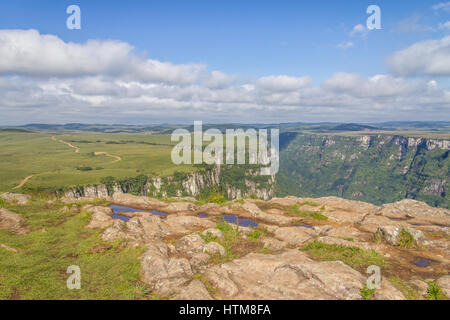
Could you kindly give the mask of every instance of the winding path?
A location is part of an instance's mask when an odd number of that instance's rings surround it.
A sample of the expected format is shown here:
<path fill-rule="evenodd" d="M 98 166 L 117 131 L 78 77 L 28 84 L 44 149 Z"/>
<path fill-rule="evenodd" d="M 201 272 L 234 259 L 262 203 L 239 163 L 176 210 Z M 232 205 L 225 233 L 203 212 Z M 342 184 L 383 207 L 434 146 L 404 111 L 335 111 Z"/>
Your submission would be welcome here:
<path fill-rule="evenodd" d="M 62 140 L 58 140 L 54 137 L 56 136 L 52 136 L 51 138 L 54 142 L 55 141 L 65 144 L 70 147 L 75 149 L 75 153 L 79 153 L 80 149 L 80 148 L 75 146 L 68 142 Z"/>
<path fill-rule="evenodd" d="M 18 189 L 20 188 L 28 182 L 28 180 L 29 180 L 35 175 L 32 175 L 28 176 L 21 181 L 20 184 L 13 188 L 11 189 L 15 190 L 13 189 Z"/>
<path fill-rule="evenodd" d="M 104 155 L 108 157 L 114 158 L 116 160 L 111 161 L 110 164 L 118 162 L 122 160 L 123 159 L 119 156 L 112 155 L 108 153 L 104 152 L 94 152 L 94 154 L 95 156 Z"/>

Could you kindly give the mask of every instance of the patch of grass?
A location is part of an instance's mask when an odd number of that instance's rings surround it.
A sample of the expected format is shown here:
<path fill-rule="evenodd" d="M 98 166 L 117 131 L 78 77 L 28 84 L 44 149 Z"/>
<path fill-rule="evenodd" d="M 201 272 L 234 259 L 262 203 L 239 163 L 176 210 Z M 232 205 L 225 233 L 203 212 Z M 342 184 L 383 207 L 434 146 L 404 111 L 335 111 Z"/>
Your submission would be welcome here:
<path fill-rule="evenodd" d="M 396 288 L 402 292 L 405 297 L 409 300 L 418 300 L 420 296 L 418 292 L 414 288 L 407 284 L 407 282 L 402 279 L 398 277 L 391 277 L 387 279 L 396 287 Z"/>
<path fill-rule="evenodd" d="M 381 268 L 386 266 L 387 262 L 385 258 L 374 250 L 366 250 L 356 247 L 349 247 L 337 245 L 326 244 L 315 240 L 299 250 L 305 251 L 312 255 L 316 259 L 324 261 L 334 261 L 339 260 L 351 267 L 357 269 L 362 270 L 371 265 L 376 265 Z"/>
<path fill-rule="evenodd" d="M 426 296 L 428 300 L 448 300 L 448 298 L 443 292 L 439 285 L 434 282 L 434 281 L 427 282 L 428 284 L 427 296 Z"/>
<path fill-rule="evenodd" d="M 318 207 L 319 205 L 318 203 L 311 201 L 304 201 L 298 205 L 301 207 L 306 205 L 314 207 Z"/>
<path fill-rule="evenodd" d="M 261 248 L 259 251 L 260 253 L 265 254 L 272 254 L 273 252 L 271 249 L 267 248 Z"/>
<path fill-rule="evenodd" d="M 408 232 L 404 229 L 402 229 L 398 238 L 397 244 L 402 247 L 409 248 L 417 247 L 417 244 L 413 236 Z"/>
<path fill-rule="evenodd" d="M 0 249 L 0 273 L 1 277 L 0 294 L 0 300 L 15 299 L 37 300 L 46 299 L 54 300 L 63 299 L 146 299 L 148 293 L 139 281 L 140 263 L 139 259 L 145 248 L 124 248 L 123 243 L 119 241 L 111 243 L 111 249 L 94 253 L 91 248 L 105 244 L 99 237 L 101 230 L 91 230 L 84 228 L 90 220 L 90 214 L 84 211 L 80 212 L 59 210 L 65 205 L 56 200 L 50 207 L 44 200 L 34 200 L 23 206 L 18 206 L 11 204 L 7 204 L 9 210 L 19 213 L 26 221 L 26 225 L 32 231 L 26 235 L 14 235 L 7 231 L 0 229 L 0 243 L 4 243 L 19 250 L 17 254 Z M 81 290 L 67 290 L 66 281 L 70 275 L 66 273 L 67 268 L 72 265 L 80 266 L 81 272 Z"/>
<path fill-rule="evenodd" d="M 193 280 L 197 279 L 201 281 L 207 290 L 211 295 L 213 295 L 217 293 L 217 289 L 213 287 L 213 286 L 208 279 L 203 276 L 203 274 L 199 273 L 195 274 L 192 277 Z"/>
<path fill-rule="evenodd" d="M 264 232 L 260 230 L 255 229 L 255 230 L 251 232 L 247 235 L 250 240 L 254 242 L 258 242 L 261 236 L 264 236 Z"/>
<path fill-rule="evenodd" d="M 360 292 L 363 300 L 372 300 L 373 298 L 374 292 L 375 294 L 375 289 L 370 289 L 366 286 L 364 286 L 361 290 Z"/>
<path fill-rule="evenodd" d="M 328 218 L 322 214 L 318 212 L 303 210 L 301 210 L 299 204 L 288 206 L 287 213 L 291 215 L 296 216 L 321 220 L 327 220 Z"/>

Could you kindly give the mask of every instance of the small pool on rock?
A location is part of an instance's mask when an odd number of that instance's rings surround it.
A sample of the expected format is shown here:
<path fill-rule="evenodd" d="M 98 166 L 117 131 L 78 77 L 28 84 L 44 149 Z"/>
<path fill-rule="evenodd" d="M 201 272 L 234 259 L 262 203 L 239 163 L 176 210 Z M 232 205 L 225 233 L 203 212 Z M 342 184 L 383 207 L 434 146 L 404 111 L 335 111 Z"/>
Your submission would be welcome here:
<path fill-rule="evenodd" d="M 428 259 L 422 258 L 419 259 L 414 262 L 414 265 L 421 268 L 425 268 L 429 266 L 433 261 Z"/>
<path fill-rule="evenodd" d="M 225 220 L 225 221 L 229 223 L 238 224 L 239 226 L 248 227 L 257 227 L 258 225 L 258 223 L 257 223 L 251 219 L 240 218 L 235 215 L 232 215 L 222 214 L 222 216 Z"/>
<path fill-rule="evenodd" d="M 198 213 L 198 217 L 205 218 L 209 217 L 208 216 L 208 214 L 204 213 Z"/>
<path fill-rule="evenodd" d="M 119 215 L 119 213 L 124 212 L 131 212 L 129 213 L 138 212 L 151 213 L 159 216 L 166 217 L 167 217 L 168 214 L 167 213 L 163 213 L 156 210 L 148 211 L 144 211 L 141 209 L 137 209 L 125 206 L 113 205 L 108 206 L 112 209 L 114 214 L 113 217 L 114 219 L 114 215 Z M 128 218 L 129 219 L 125 221 L 127 221 L 130 219 Z"/>
<path fill-rule="evenodd" d="M 115 219 L 121 220 L 127 222 L 131 219 L 130 218 L 119 214 L 113 214 L 112 218 Z"/>
<path fill-rule="evenodd" d="M 295 226 L 298 227 L 302 227 L 309 228 L 313 228 L 313 226 L 308 224 L 299 224 Z"/>

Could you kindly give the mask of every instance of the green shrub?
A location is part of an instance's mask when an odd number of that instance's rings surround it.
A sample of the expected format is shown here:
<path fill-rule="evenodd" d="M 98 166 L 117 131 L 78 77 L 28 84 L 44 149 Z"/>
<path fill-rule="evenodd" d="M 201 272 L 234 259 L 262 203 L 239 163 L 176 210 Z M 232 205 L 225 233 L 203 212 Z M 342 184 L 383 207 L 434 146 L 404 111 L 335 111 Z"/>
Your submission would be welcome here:
<path fill-rule="evenodd" d="M 318 260 L 327 261 L 334 261 L 338 260 L 343 262 L 349 266 L 356 269 L 363 269 L 371 265 L 376 265 L 380 267 L 386 266 L 387 262 L 384 257 L 374 250 L 364 250 L 360 248 L 328 244 L 315 240 L 301 249 L 302 251 L 306 251 Z"/>
<path fill-rule="evenodd" d="M 398 238 L 397 244 L 402 247 L 409 248 L 416 247 L 417 245 L 417 244 L 413 236 L 408 232 L 404 229 L 402 229 Z"/>
<path fill-rule="evenodd" d="M 427 299 L 430 300 L 447 300 L 447 298 L 440 287 L 435 282 L 431 281 L 429 283 L 428 281 Z"/>
<path fill-rule="evenodd" d="M 363 300 L 372 300 L 373 296 L 375 292 L 375 289 L 370 289 L 366 286 L 364 286 L 361 290 L 360 292 Z"/>

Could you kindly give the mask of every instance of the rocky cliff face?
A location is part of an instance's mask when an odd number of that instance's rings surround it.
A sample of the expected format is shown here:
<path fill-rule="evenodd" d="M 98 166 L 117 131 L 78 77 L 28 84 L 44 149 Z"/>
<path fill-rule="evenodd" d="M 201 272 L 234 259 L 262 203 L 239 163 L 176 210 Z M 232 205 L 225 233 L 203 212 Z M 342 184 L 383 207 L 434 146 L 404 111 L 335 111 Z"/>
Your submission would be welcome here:
<path fill-rule="evenodd" d="M 448 195 L 448 184 L 450 180 L 450 161 L 449 157 L 450 141 L 420 138 L 409 138 L 401 136 L 385 135 L 371 135 L 354 137 L 333 135 L 299 134 L 295 138 L 289 137 L 289 141 L 280 154 L 280 172 L 277 177 L 280 195 L 316 196 L 332 195 L 379 204 L 407 198 L 422 200 L 433 206 L 450 207 L 450 201 Z"/>
<path fill-rule="evenodd" d="M 212 189 L 221 188 L 228 199 L 237 199 L 245 197 L 254 196 L 266 200 L 272 198 L 275 194 L 275 176 L 264 177 L 258 176 L 259 169 L 241 168 L 237 178 L 229 178 L 228 173 L 230 167 L 225 167 L 215 166 L 210 168 L 189 174 L 185 174 L 180 176 L 156 177 L 151 178 L 145 184 L 140 194 L 153 197 L 190 196 L 198 196 L 205 189 Z M 82 198 L 105 198 L 112 195 L 131 192 L 129 186 L 115 183 L 109 186 L 103 184 L 92 186 L 77 187 L 65 192 L 65 198 L 77 199 Z"/>

